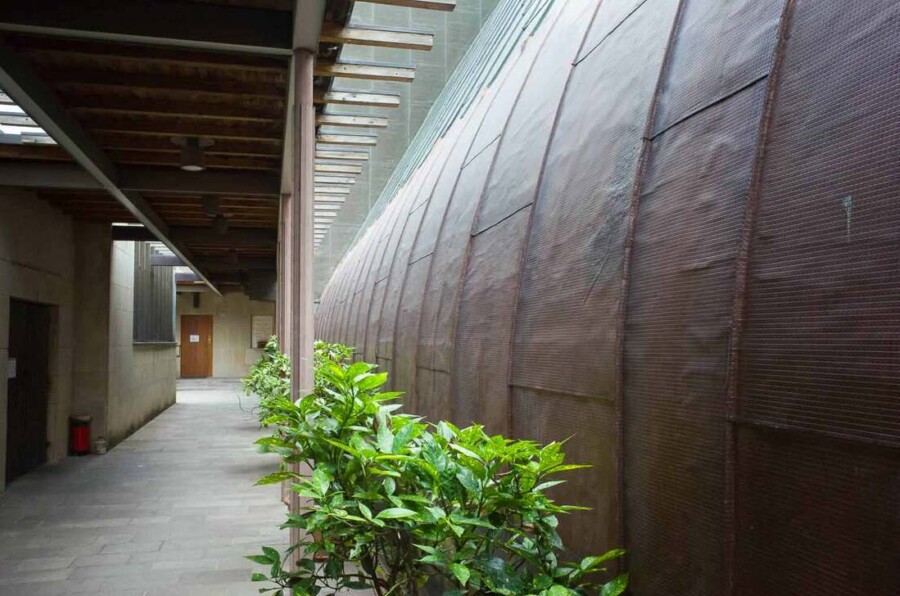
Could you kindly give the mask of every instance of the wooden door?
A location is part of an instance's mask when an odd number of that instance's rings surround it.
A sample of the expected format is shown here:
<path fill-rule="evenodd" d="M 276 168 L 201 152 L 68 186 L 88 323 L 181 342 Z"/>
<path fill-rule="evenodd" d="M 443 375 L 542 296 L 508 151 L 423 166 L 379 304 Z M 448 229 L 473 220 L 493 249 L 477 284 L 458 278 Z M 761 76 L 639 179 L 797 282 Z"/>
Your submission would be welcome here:
<path fill-rule="evenodd" d="M 17 300 L 10 300 L 9 346 L 9 368 L 6 372 L 8 388 L 6 478 L 9 482 L 46 462 L 47 446 L 47 423 L 50 380 L 49 369 L 50 331 L 51 316 L 50 307 Z"/>
<path fill-rule="evenodd" d="M 180 345 L 181 355 L 181 376 L 185 378 L 203 378 L 212 376 L 213 328 L 213 319 L 211 315 L 182 315 L 181 320 Z"/>

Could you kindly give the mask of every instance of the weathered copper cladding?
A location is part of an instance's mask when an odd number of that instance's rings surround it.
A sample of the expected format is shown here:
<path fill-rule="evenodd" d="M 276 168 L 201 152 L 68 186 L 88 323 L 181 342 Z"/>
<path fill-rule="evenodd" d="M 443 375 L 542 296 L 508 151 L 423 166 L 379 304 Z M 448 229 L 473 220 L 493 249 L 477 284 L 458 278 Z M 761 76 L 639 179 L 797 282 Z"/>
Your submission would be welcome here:
<path fill-rule="evenodd" d="M 569 438 L 572 458 L 595 466 L 560 489 L 559 499 L 593 507 L 564 521 L 563 536 L 580 554 L 624 545 L 636 595 L 900 595 L 900 87 L 900 7 L 895 0 L 571 0 L 555 2 L 537 32 L 511 54 L 501 75 L 473 101 L 345 258 L 326 289 L 316 323 L 319 337 L 354 344 L 362 357 L 392 373 L 393 387 L 407 391 L 408 409 L 431 417 L 484 423 L 489 430 L 547 441 Z"/>

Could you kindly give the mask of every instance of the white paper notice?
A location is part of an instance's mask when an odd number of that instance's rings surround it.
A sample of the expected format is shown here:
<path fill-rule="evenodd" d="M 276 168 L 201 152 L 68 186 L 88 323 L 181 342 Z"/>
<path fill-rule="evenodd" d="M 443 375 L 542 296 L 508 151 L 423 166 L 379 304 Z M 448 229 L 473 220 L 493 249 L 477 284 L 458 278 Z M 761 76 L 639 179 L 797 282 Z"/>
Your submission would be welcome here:
<path fill-rule="evenodd" d="M 200 343 L 200 335 L 190 335 L 189 338 L 189 342 L 192 343 Z"/>

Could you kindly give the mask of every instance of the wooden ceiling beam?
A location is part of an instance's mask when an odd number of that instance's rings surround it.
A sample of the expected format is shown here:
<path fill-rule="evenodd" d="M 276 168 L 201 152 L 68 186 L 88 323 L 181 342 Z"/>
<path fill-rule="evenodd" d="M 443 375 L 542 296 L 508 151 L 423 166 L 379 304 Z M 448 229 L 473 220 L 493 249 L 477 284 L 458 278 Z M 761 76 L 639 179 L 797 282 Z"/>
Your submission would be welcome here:
<path fill-rule="evenodd" d="M 169 0 L 137 0 L 126 2 L 119 0 L 93 0 L 88 4 L 66 0 L 42 0 L 38 2 L 6 2 L 0 17 L 0 31 L 34 34 L 56 37 L 168 47 L 185 48 L 274 56 L 289 56 L 293 45 L 293 19 L 290 13 L 222 4 L 207 4 Z"/>
<path fill-rule="evenodd" d="M 333 43 L 415 50 L 429 51 L 433 48 L 434 40 L 434 35 L 430 33 L 393 30 L 358 26 L 348 26 L 333 22 L 323 24 L 320 40 Z"/>
<path fill-rule="evenodd" d="M 170 117 L 161 115 L 130 118 L 126 116 L 89 114 L 79 118 L 82 125 L 91 130 L 106 132 L 131 133 L 156 136 L 181 137 L 194 136 L 215 139 L 261 140 L 278 141 L 282 135 L 283 126 L 281 122 L 248 122 L 222 121 L 181 117 Z"/>
<path fill-rule="evenodd" d="M 320 61 L 315 64 L 315 76 L 352 78 L 357 79 L 390 81 L 412 83 L 415 78 L 415 69 L 407 66 L 378 63 Z"/>
<path fill-rule="evenodd" d="M 174 226 L 170 228 L 172 236 L 192 245 L 199 245 L 226 248 L 262 247 L 274 249 L 277 243 L 277 231 L 269 229 L 231 228 L 226 234 L 219 234 L 210 227 Z M 155 236 L 148 230 L 142 226 L 113 226 L 112 231 L 112 240 L 145 241 L 156 240 Z"/>
<path fill-rule="evenodd" d="M 225 155 L 213 155 L 207 154 L 205 160 L 207 167 L 214 169 L 220 168 L 258 170 L 277 170 L 281 167 L 277 156 L 267 157 L 237 156 Z M 135 150 L 112 149 L 107 152 L 117 163 L 139 165 L 167 165 L 176 167 L 180 165 L 180 158 L 178 153 L 169 153 Z"/>
<path fill-rule="evenodd" d="M 154 136 L 147 134 L 120 132 L 102 132 L 94 131 L 93 136 L 104 149 L 125 151 L 134 150 L 179 154 L 180 149 L 172 143 L 170 136 Z M 214 145 L 206 150 L 206 156 L 222 155 L 281 158 L 281 140 L 272 139 L 258 140 L 236 139 L 217 139 Z"/>
<path fill-rule="evenodd" d="M 168 90 L 179 92 L 213 93 L 221 95 L 244 96 L 270 98 L 283 98 L 286 85 L 278 83 L 232 80 L 222 80 L 197 77 L 179 77 L 156 74 L 119 72 L 114 73 L 94 70 L 53 68 L 40 70 L 42 78 L 52 82 L 53 87 L 63 93 L 87 88 L 96 89 L 101 87 L 122 88 L 145 90 Z"/>
<path fill-rule="evenodd" d="M 174 168 L 133 166 L 119 167 L 116 173 L 116 186 L 120 191 L 183 194 L 215 194 L 278 197 L 280 185 L 277 175 L 264 172 L 248 171 L 207 170 L 202 172 L 187 172 Z M 89 190 L 100 190 L 106 188 L 104 184 L 77 164 L 18 162 L 0 162 L 0 186 Z M 144 209 L 152 211 L 143 196 L 140 201 Z"/>
<path fill-rule="evenodd" d="M 209 104 L 201 102 L 183 102 L 173 101 L 167 102 L 135 100 L 109 99 L 102 97 L 91 97 L 67 102 L 69 108 L 74 114 L 109 116 L 119 117 L 124 116 L 160 116 L 184 118 L 204 118 L 216 121 L 255 122 L 283 122 L 283 111 L 267 109 L 263 110 L 234 106 Z"/>

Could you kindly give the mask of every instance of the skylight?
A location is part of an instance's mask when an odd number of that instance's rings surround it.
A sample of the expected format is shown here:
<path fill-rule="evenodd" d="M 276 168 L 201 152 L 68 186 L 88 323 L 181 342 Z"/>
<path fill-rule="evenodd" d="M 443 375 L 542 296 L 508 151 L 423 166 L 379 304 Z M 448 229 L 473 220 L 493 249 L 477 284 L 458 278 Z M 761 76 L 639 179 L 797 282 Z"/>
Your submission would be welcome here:
<path fill-rule="evenodd" d="M 32 119 L 17 105 L 13 101 L 7 94 L 0 90 L 0 144 L 29 145 L 56 145 L 55 141 Z"/>

